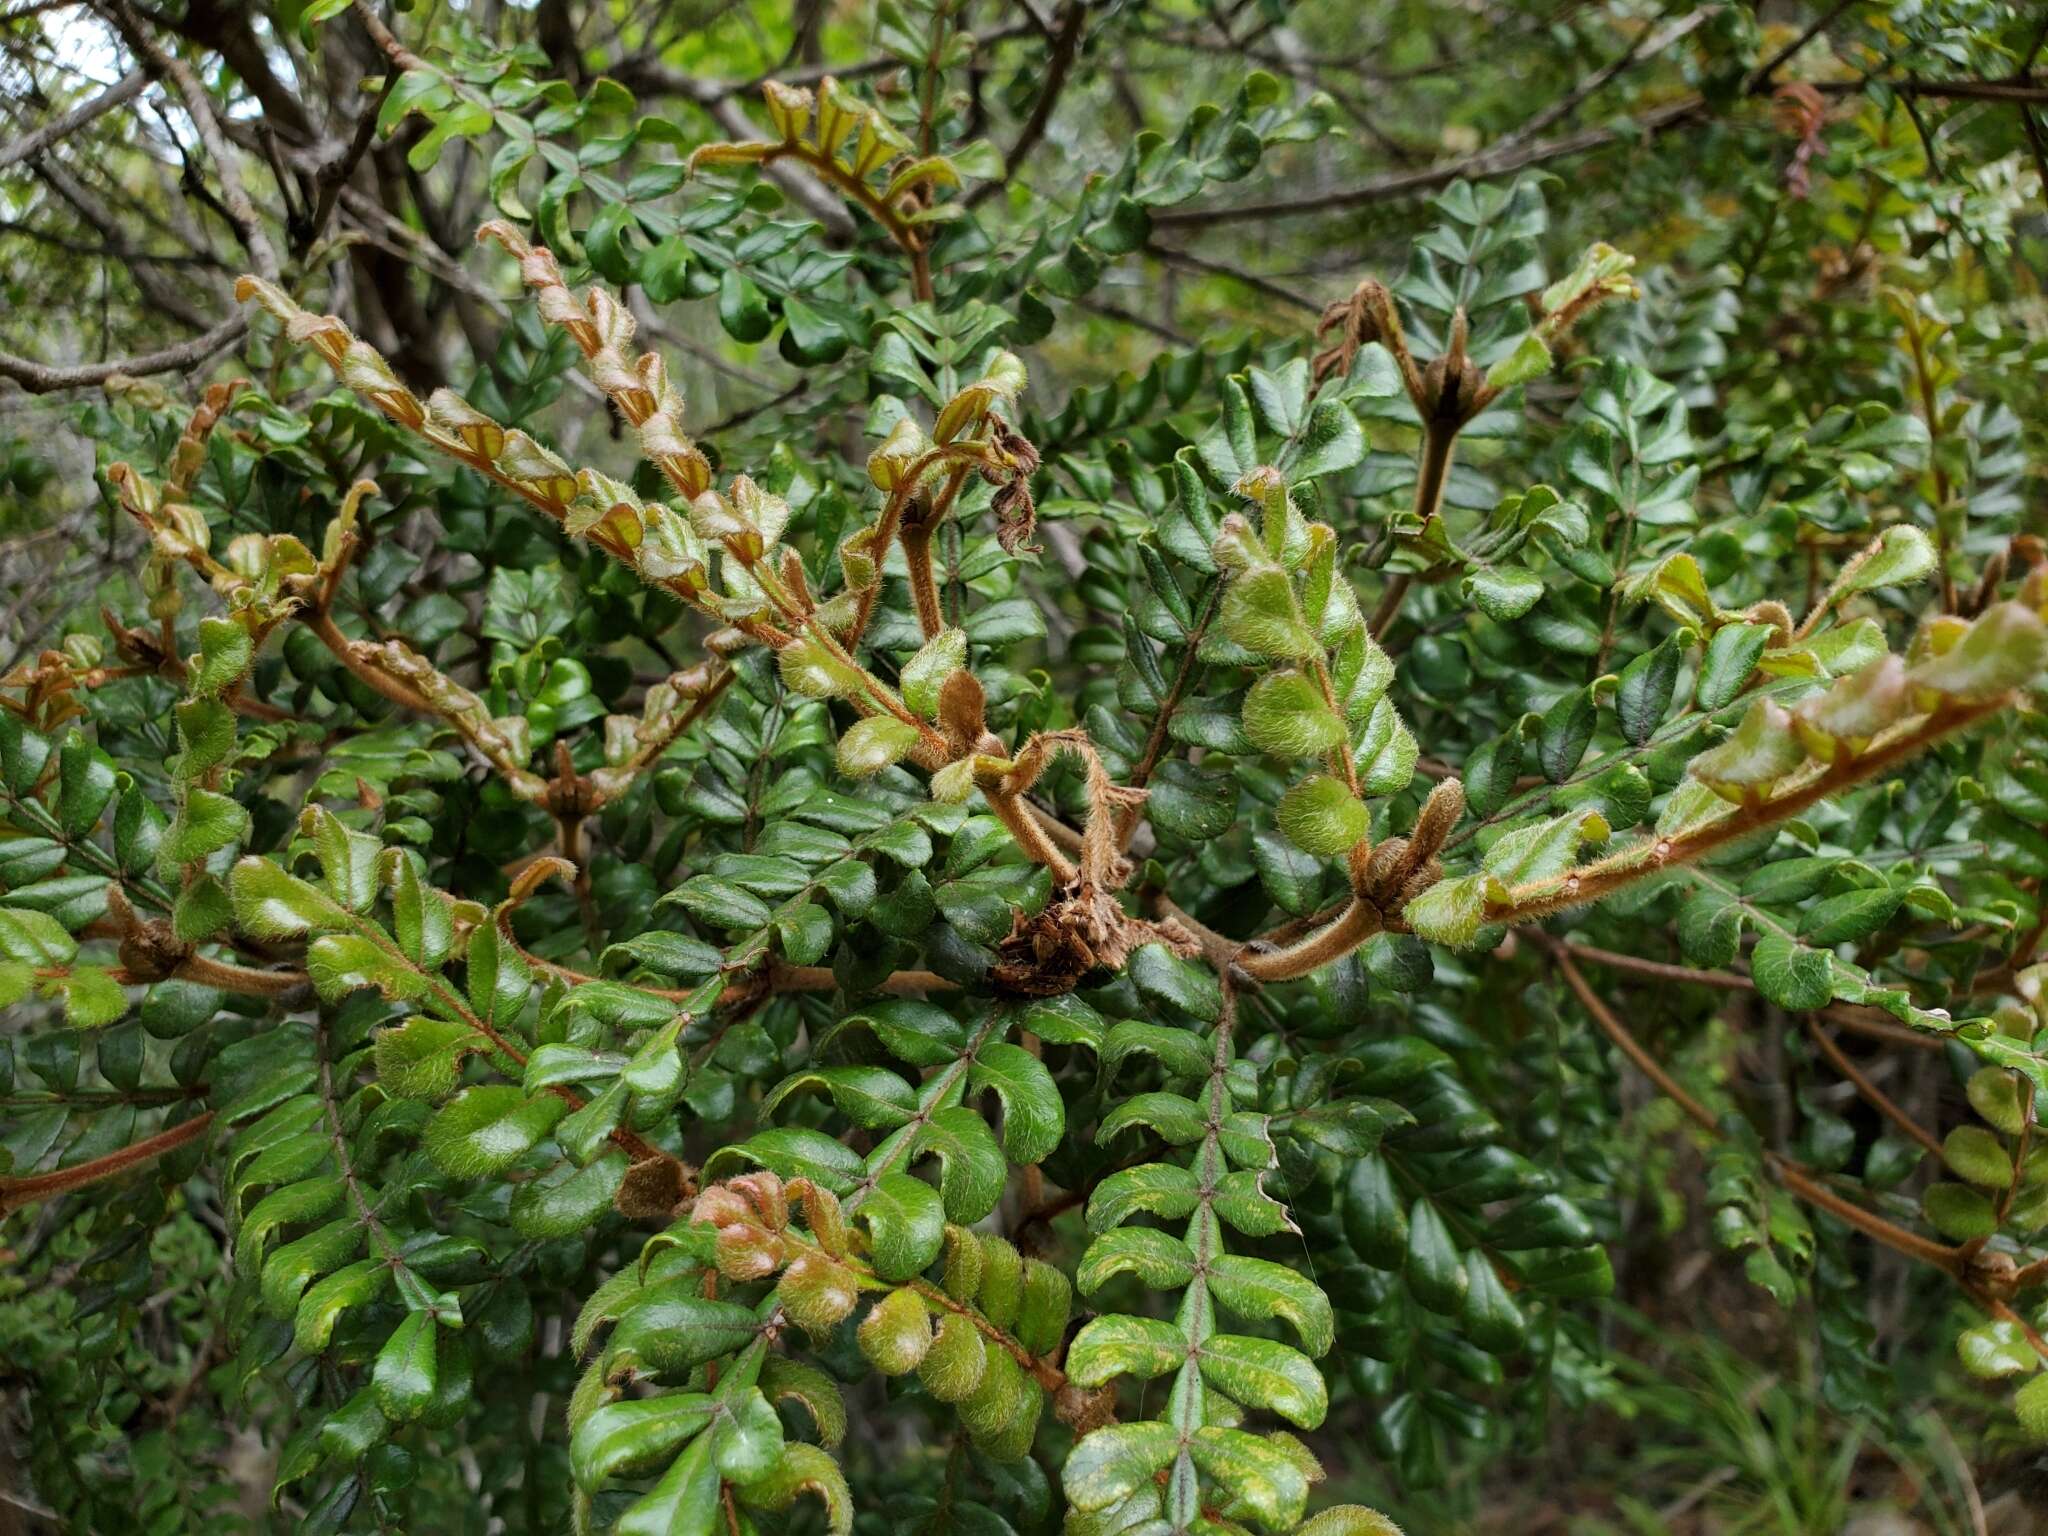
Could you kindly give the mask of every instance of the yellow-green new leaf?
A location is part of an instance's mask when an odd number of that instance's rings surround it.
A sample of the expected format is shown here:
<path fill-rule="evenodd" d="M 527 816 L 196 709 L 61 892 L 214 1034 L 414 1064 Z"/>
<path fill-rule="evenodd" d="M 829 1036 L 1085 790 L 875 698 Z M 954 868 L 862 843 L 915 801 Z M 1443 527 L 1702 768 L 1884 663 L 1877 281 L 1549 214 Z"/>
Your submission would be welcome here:
<path fill-rule="evenodd" d="M 1275 815 L 1281 830 L 1298 848 L 1317 857 L 1332 858 L 1341 856 L 1369 834 L 1371 814 L 1345 782 L 1332 775 L 1315 775 L 1292 787 L 1281 799 Z"/>
<path fill-rule="evenodd" d="M 1260 655 L 1298 660 L 1317 653 L 1321 646 L 1302 616 L 1289 576 L 1277 565 L 1260 565 L 1232 579 L 1226 589 L 1220 616 L 1223 633 L 1237 644 Z"/>
<path fill-rule="evenodd" d="M 1212 1258 L 1207 1275 L 1211 1292 L 1224 1307 L 1239 1316 L 1255 1319 L 1282 1318 L 1292 1324 L 1309 1354 L 1321 1357 L 1334 1343 L 1334 1317 L 1328 1296 L 1307 1276 L 1278 1263 L 1245 1255 L 1225 1254 Z"/>
<path fill-rule="evenodd" d="M 852 778 L 870 777 L 902 760 L 918 745 L 919 733 L 915 726 L 891 716 L 881 715 L 858 720 L 841 736 L 837 751 L 837 761 L 840 772 Z"/>
<path fill-rule="evenodd" d="M 967 637 L 964 630 L 949 628 L 930 638 L 903 667 L 900 677 L 900 688 L 905 704 L 924 719 L 937 719 L 941 686 L 951 674 L 965 666 L 967 657 Z"/>
<path fill-rule="evenodd" d="M 924 1300 L 913 1290 L 906 1288 L 891 1292 L 870 1311 L 857 1330 L 857 1339 L 862 1355 L 884 1375 L 902 1375 L 917 1368 L 932 1343 L 932 1318 Z"/>
<path fill-rule="evenodd" d="M 1289 668 L 1260 678 L 1247 693 L 1241 709 L 1245 734 L 1258 749 L 1282 757 L 1313 757 L 1327 752 L 1344 741 L 1344 724 L 1331 709 L 1316 684 L 1304 674 Z"/>
<path fill-rule="evenodd" d="M 1083 1514 L 1107 1509 L 1124 1501 L 1172 1461 L 1178 1449 L 1179 1431 L 1160 1421 L 1111 1425 L 1094 1431 L 1074 1446 L 1062 1471 L 1062 1486 L 1072 1507 Z"/>
<path fill-rule="evenodd" d="M 1067 1374 L 1076 1384 L 1095 1388 L 1122 1374 L 1148 1380 L 1178 1368 L 1190 1355 L 1189 1343 L 1175 1324 L 1159 1319 L 1106 1313 L 1085 1324 L 1069 1346 L 1066 1361 Z"/>
<path fill-rule="evenodd" d="M 1199 1360 L 1203 1380 L 1243 1405 L 1275 1412 L 1304 1429 L 1318 1428 L 1327 1412 L 1327 1390 L 1321 1375 L 1309 1358 L 1290 1346 L 1272 1340 L 1219 1333 L 1202 1342 Z"/>
<path fill-rule="evenodd" d="M 1753 702 L 1737 730 L 1720 745 L 1696 757 L 1689 768 L 1692 776 L 1724 799 L 1740 803 L 1759 794 L 1800 768 L 1808 759 L 1788 713 L 1771 699 L 1759 698 Z"/>
<path fill-rule="evenodd" d="M 1484 873 L 1439 881 L 1407 904 L 1403 912 L 1404 919 L 1415 934 L 1427 940 L 1454 948 L 1464 947 L 1472 942 L 1485 915 L 1487 877 Z"/>
<path fill-rule="evenodd" d="M 2019 602 L 2003 602 L 1986 609 L 1945 653 L 1913 667 L 1905 680 L 1919 708 L 1932 710 L 1943 703 L 1974 703 L 1992 699 L 2008 690 L 2035 685 L 2048 663 L 2048 624 Z"/>

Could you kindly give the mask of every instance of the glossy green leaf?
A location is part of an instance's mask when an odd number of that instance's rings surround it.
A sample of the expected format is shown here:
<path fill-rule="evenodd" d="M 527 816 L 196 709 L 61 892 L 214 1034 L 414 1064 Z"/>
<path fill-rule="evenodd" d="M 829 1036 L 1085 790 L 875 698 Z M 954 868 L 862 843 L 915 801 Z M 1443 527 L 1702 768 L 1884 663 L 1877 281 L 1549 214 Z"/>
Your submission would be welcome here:
<path fill-rule="evenodd" d="M 570 1465 L 578 1486 L 592 1492 L 610 1478 L 652 1468 L 711 1423 L 714 1410 L 713 1398 L 703 1393 L 677 1393 L 610 1403 L 596 1409 L 577 1426 L 570 1442 Z"/>
<path fill-rule="evenodd" d="M 938 1191 L 929 1184 L 903 1173 L 889 1173 L 880 1178 L 857 1209 L 854 1219 L 867 1233 L 870 1257 L 877 1274 L 885 1280 L 905 1281 L 930 1265 L 940 1253 L 947 1214 Z"/>
<path fill-rule="evenodd" d="M 969 1073 L 968 1093 L 992 1091 L 1003 1106 L 1002 1141 L 1005 1154 L 1013 1164 L 1028 1165 L 1040 1161 L 1058 1146 L 1065 1127 L 1064 1105 L 1054 1080 L 1040 1060 L 1018 1045 L 997 1041 L 982 1046 Z"/>
<path fill-rule="evenodd" d="M 436 1164 L 450 1174 L 462 1178 L 479 1178 L 498 1173 L 526 1154 L 560 1121 L 569 1108 L 562 1098 L 550 1092 L 534 1095 L 508 1084 L 487 1084 L 466 1089 L 441 1109 L 428 1126 L 424 1146 Z"/>

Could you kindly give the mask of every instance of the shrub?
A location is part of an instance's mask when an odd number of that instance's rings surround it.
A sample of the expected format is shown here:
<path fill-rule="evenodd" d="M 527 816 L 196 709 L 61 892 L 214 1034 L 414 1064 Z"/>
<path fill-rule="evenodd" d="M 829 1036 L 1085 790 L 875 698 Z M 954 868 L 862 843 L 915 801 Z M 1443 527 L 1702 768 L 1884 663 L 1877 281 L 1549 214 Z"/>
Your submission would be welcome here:
<path fill-rule="evenodd" d="M 1142 372 L 1050 400 L 1030 383 L 1053 324 L 1173 206 L 1324 129 L 1327 108 L 1260 74 L 1054 211 L 1014 191 L 1006 240 L 973 215 L 1002 160 L 914 102 L 768 83 L 754 138 L 661 158 L 660 118 L 558 151 L 528 219 L 531 91 L 563 119 L 603 103 L 529 78 L 519 57 L 496 73 L 416 58 L 384 96 L 384 127 L 424 114 L 422 146 L 498 132 L 487 260 L 515 269 L 532 306 L 466 390 L 425 394 L 273 262 L 235 287 L 258 320 L 241 377 L 185 403 L 122 383 L 88 413 L 110 497 L 147 542 L 137 579 L 5 682 L 0 938 L 9 1236 L 49 1288 L 0 1308 L 31 1379 L 29 1466 L 41 1496 L 102 1522 L 91 1460 L 189 1455 L 191 1427 L 132 1432 L 113 1410 L 166 1270 L 204 1277 L 181 1393 L 282 1438 L 273 1494 L 305 1528 L 451 1528 L 478 1487 L 523 1489 L 525 1529 L 734 1532 L 908 1520 L 933 1530 L 1385 1532 L 1385 1517 L 1315 1496 L 1326 1420 L 1423 1488 L 1467 1447 L 1518 1435 L 1551 1385 L 1593 1395 L 1617 1193 L 1636 1184 L 1611 1104 L 1617 1063 L 1668 1097 L 1706 1158 L 1714 1233 L 1779 1304 L 1810 1304 L 1831 1403 L 1881 1404 L 1852 1237 L 1918 1260 L 1956 1302 L 1963 1365 L 2014 1382 L 2021 1424 L 2048 1426 L 2040 1332 L 2048 1167 L 2036 1145 L 2043 739 L 2029 698 L 2048 661 L 2048 569 L 2018 527 L 2016 420 L 1957 387 L 1959 338 L 1902 275 L 1869 322 L 1906 348 L 1868 391 L 1814 368 L 1682 362 L 1720 344 L 1712 307 L 1604 241 L 1559 264 L 1540 178 L 1450 183 L 1410 257 L 1289 336 L 1163 352 Z M 685 432 L 687 407 L 620 284 L 673 325 L 777 346 L 803 391 L 856 413 L 770 427 L 729 462 Z M 1723 992 L 1750 995 L 1883 1117 L 1866 1127 L 1801 1092 L 1800 1136 L 1762 1135 L 1687 1036 Z M 1904 1041 L 1965 1061 L 1969 1117 L 1937 1138 L 1872 1081 L 1849 1037 Z M 851 247 L 786 214 L 775 176 L 833 203 Z M 1946 1170 L 1914 1206 L 1894 1192 L 1923 1152 Z M 573 454 L 542 441 L 548 406 L 583 426 Z"/>

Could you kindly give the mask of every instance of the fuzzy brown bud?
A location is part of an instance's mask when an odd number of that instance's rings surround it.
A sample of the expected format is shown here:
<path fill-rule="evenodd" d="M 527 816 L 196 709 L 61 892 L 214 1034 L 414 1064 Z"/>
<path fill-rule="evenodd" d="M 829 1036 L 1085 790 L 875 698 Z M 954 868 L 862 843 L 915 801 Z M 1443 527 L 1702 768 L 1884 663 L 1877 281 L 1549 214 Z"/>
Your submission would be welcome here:
<path fill-rule="evenodd" d="M 952 672 L 941 685 L 939 697 L 939 721 L 955 757 L 973 749 L 985 732 L 986 695 L 982 683 L 969 671 L 962 667 Z"/>
<path fill-rule="evenodd" d="M 778 1231 L 789 1224 L 789 1208 L 783 1184 L 780 1177 L 766 1169 L 736 1177 L 728 1181 L 728 1187 L 746 1198 L 758 1213 L 763 1224 L 771 1230 Z"/>
<path fill-rule="evenodd" d="M 1410 839 L 1415 851 L 1415 861 L 1426 861 L 1439 851 L 1463 814 L 1465 806 L 1465 795 L 1460 780 L 1448 778 L 1436 784 L 1423 806 Z"/>

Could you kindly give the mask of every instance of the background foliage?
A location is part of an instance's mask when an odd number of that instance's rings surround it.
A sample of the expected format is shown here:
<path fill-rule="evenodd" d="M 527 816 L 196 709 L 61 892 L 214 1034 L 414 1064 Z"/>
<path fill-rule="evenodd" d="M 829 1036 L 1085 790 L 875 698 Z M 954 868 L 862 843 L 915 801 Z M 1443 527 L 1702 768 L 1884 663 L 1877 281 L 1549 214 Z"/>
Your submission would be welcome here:
<path fill-rule="evenodd" d="M 2038 1145 L 2048 781 L 2036 696 L 2048 650 L 2042 487 L 2048 21 L 2027 5 L 1181 4 L 1163 0 L 891 0 L 876 6 L 10 0 L 0 19 L 0 1441 L 0 1530 L 1289 1531 L 2029 1531 L 2048 1505 L 2048 1149 Z"/>

